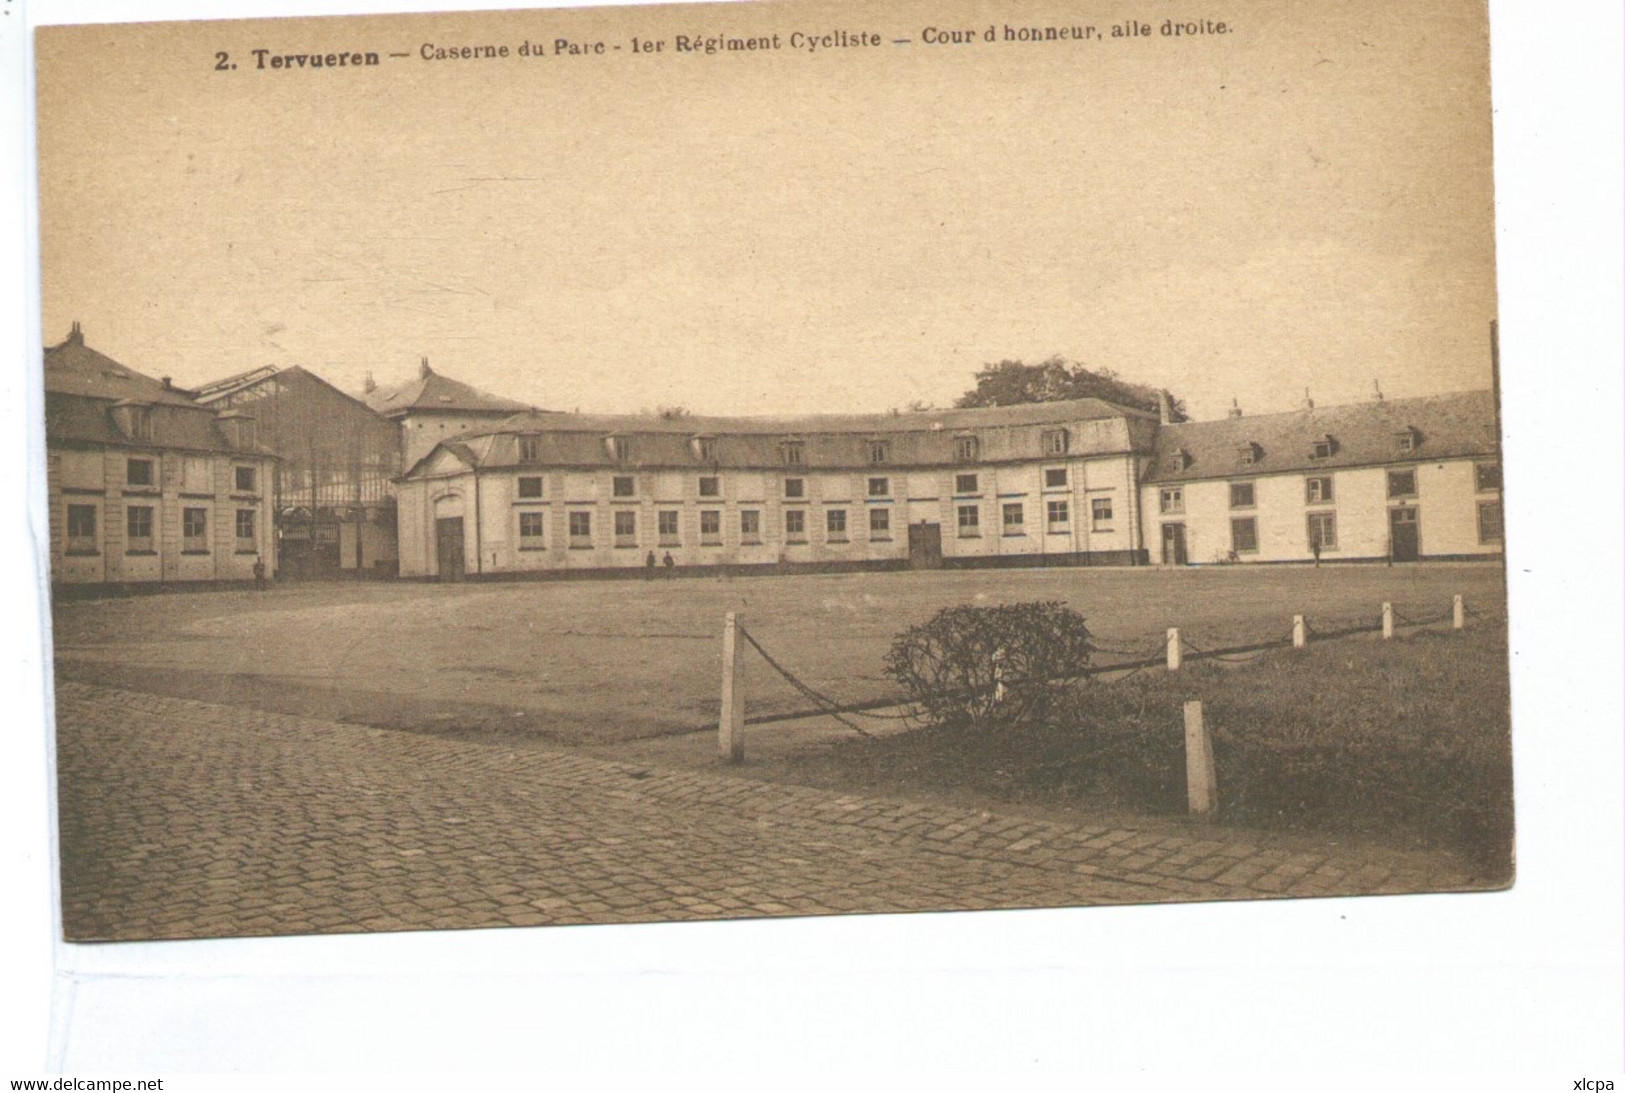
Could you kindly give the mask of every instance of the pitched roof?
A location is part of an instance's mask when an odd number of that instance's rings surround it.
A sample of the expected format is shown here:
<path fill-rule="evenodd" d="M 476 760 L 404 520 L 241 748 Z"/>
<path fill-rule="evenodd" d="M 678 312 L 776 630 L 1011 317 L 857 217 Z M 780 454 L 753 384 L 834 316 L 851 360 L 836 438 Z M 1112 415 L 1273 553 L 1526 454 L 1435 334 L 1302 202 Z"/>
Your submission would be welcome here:
<path fill-rule="evenodd" d="M 966 464 L 955 444 L 961 435 L 978 438 L 977 463 L 1045 458 L 1045 432 L 1049 427 L 1070 426 L 1070 455 L 1148 451 L 1155 418 L 1139 410 L 1126 410 L 1096 399 L 1019 406 L 894 414 L 770 418 L 608 416 L 532 411 L 460 435 L 455 440 L 467 447 L 482 469 L 533 466 L 655 468 L 785 468 L 861 470 L 879 474 L 891 468 Z M 782 445 L 787 441 L 799 441 L 799 462 L 787 465 Z M 888 444 L 884 460 L 871 461 L 868 442 L 878 439 Z M 629 451 L 617 459 L 606 442 L 609 437 L 625 438 Z M 523 458 L 521 437 L 535 450 Z"/>
<path fill-rule="evenodd" d="M 1162 426 L 1158 431 L 1155 454 L 1145 481 L 1161 483 L 1220 478 L 1495 455 L 1499 450 L 1495 401 L 1489 390 L 1413 398 L 1387 400 L 1266 415 Z M 1313 449 L 1317 441 L 1330 441 L 1330 453 L 1317 458 Z M 1414 450 L 1402 450 L 1398 437 L 1410 431 Z M 1243 462 L 1242 451 L 1249 449 L 1253 462 Z"/>
<path fill-rule="evenodd" d="M 166 449 L 249 454 L 232 446 L 219 426 L 215 411 L 194 401 L 191 393 L 136 371 L 86 346 L 77 322 L 66 342 L 46 348 L 44 356 L 45 418 L 48 443 L 102 445 L 140 449 Z M 136 441 L 121 431 L 115 421 L 115 408 L 127 403 L 150 406 L 150 441 Z M 272 454 L 261 445 L 251 451 L 262 456 Z"/>
<path fill-rule="evenodd" d="M 403 415 L 410 413 L 510 414 L 529 409 L 526 404 L 482 391 L 470 385 L 444 377 L 433 371 L 424 360 L 417 377 L 393 389 L 378 388 L 365 394 L 364 401 L 373 411 L 386 415 Z"/>
<path fill-rule="evenodd" d="M 68 339 L 58 345 L 46 348 L 44 356 L 44 385 L 47 393 L 73 395 L 113 401 L 129 400 L 146 403 L 194 406 L 191 393 L 131 369 L 85 345 L 79 325 L 75 323 Z"/>

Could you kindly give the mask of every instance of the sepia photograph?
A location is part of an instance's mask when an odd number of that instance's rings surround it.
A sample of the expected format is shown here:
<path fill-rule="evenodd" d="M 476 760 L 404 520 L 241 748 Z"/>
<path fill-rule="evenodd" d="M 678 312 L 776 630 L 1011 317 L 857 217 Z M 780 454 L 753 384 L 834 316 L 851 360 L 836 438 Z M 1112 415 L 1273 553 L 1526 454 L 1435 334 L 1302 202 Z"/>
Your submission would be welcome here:
<path fill-rule="evenodd" d="M 1505 890 L 1515 874 L 1488 24 L 1483 4 L 1151 4 L 1137 16 L 1052 2 L 934 4 L 751 4 L 44 27 L 36 35 L 43 375 L 61 923 L 67 941 L 134 941 Z"/>

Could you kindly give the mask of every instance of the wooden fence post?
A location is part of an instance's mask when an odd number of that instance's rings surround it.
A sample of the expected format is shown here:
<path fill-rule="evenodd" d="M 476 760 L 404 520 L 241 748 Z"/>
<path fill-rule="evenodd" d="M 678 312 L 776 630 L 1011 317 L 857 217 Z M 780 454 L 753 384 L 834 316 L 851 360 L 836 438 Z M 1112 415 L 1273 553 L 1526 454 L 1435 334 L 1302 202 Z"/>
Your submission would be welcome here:
<path fill-rule="evenodd" d="M 731 762 L 742 762 L 744 758 L 744 701 L 738 673 L 739 652 L 736 615 L 730 612 L 725 615 L 722 656 L 721 712 L 719 722 L 719 753 Z"/>
<path fill-rule="evenodd" d="M 1452 623 L 1453 629 L 1458 630 L 1464 629 L 1465 621 L 1465 608 L 1462 594 L 1455 594 L 1453 598 Z"/>
<path fill-rule="evenodd" d="M 1293 617 L 1292 636 L 1292 644 L 1295 649 L 1303 649 L 1306 644 L 1306 627 L 1304 615 L 1298 614 Z"/>
<path fill-rule="evenodd" d="M 1187 774 L 1187 785 L 1189 812 L 1199 819 L 1212 819 L 1217 807 L 1216 773 L 1210 739 L 1204 722 L 1203 705 L 1200 700 L 1184 702 L 1185 751 Z"/>
<path fill-rule="evenodd" d="M 1181 642 L 1178 628 L 1170 628 L 1167 632 L 1167 645 L 1166 654 L 1168 671 L 1175 671 L 1180 669 L 1182 660 Z"/>
<path fill-rule="evenodd" d="M 1394 637 L 1394 614 L 1391 602 L 1383 602 L 1382 607 L 1382 636 L 1385 640 Z"/>

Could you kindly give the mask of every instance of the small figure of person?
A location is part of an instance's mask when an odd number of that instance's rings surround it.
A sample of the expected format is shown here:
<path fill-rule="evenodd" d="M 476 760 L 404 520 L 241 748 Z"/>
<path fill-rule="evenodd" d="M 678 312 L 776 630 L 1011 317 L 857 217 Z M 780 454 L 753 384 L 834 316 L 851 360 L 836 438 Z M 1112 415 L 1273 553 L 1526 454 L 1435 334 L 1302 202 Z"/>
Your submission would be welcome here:
<path fill-rule="evenodd" d="M 645 561 L 646 571 L 646 579 L 653 579 L 656 573 L 657 559 L 655 554 L 652 550 L 647 553 Z"/>
<path fill-rule="evenodd" d="M 666 570 L 668 576 L 671 574 L 675 565 L 675 560 L 669 551 L 666 551 L 662 560 L 662 563 Z"/>
<path fill-rule="evenodd" d="M 1311 544 L 1315 568 L 1319 567 L 1321 559 L 1322 544 L 1318 536 L 1313 538 Z"/>
<path fill-rule="evenodd" d="M 263 593 L 266 589 L 266 568 L 262 557 L 257 554 L 252 569 L 255 591 Z"/>

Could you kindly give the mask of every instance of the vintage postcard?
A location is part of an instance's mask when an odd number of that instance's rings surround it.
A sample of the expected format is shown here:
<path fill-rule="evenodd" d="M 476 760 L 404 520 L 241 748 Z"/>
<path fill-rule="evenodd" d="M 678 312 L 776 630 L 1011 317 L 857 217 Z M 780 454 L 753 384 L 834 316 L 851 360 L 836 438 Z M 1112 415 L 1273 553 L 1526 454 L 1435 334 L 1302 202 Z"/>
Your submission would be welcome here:
<path fill-rule="evenodd" d="M 36 34 L 44 390 L 63 931 L 68 940 L 143 940 L 1492 890 L 1512 884 L 1514 857 L 1487 15 L 1482 3 L 1078 2 L 776 3 L 45 27 Z"/>

